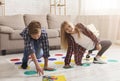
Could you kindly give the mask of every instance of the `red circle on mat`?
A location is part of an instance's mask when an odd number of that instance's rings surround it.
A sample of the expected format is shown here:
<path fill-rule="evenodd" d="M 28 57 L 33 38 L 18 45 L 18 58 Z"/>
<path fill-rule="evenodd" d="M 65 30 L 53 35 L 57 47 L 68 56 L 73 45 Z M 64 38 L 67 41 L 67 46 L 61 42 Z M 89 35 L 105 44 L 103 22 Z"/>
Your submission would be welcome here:
<path fill-rule="evenodd" d="M 19 61 L 21 59 L 15 58 L 13 59 L 10 60 L 12 61 Z"/>
<path fill-rule="evenodd" d="M 63 54 L 55 54 L 55 56 L 63 56 Z"/>

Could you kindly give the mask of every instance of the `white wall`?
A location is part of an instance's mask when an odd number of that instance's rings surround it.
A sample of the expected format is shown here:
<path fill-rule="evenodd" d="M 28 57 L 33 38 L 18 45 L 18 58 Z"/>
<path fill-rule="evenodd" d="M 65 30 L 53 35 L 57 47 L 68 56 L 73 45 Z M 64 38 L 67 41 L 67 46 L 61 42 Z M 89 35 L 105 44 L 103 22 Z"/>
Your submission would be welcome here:
<path fill-rule="evenodd" d="M 5 0 L 5 7 L 6 5 L 5 10 L 5 15 L 22 14 L 46 14 L 50 13 L 50 9 L 49 2 L 51 0 Z M 78 15 L 78 0 L 66 0 L 66 14 L 69 15 Z"/>
<path fill-rule="evenodd" d="M 49 9 L 49 0 L 5 0 L 5 7 L 6 5 L 5 10 L 6 15 L 21 14 L 46 14 L 50 12 Z"/>
<path fill-rule="evenodd" d="M 66 9 L 67 7 L 66 11 L 67 15 L 78 15 L 79 13 L 79 8 L 78 10 L 79 5 L 78 7 L 79 2 L 78 4 L 79 0 L 66 0 Z"/>
<path fill-rule="evenodd" d="M 0 8 L 0 15 L 1 17 L 3 13 L 2 12 L 3 10 L 1 5 Z"/>

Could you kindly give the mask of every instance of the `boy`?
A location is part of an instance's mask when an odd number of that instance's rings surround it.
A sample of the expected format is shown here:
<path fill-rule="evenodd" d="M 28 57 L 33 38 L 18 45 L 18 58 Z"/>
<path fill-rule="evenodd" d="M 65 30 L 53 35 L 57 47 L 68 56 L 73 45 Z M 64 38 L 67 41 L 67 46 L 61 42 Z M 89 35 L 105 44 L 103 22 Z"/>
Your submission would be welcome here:
<path fill-rule="evenodd" d="M 28 26 L 28 27 L 23 30 L 20 34 L 23 38 L 24 40 L 24 46 L 25 44 L 24 49 L 24 55 L 22 61 L 22 65 L 20 66 L 24 69 L 26 69 L 28 65 L 27 65 L 29 57 L 30 55 L 32 59 L 35 64 L 36 68 L 36 69 L 38 73 L 43 75 L 44 73 L 43 74 L 43 70 L 39 65 L 39 64 L 37 60 L 38 59 L 42 57 L 44 57 L 44 70 L 53 70 L 53 68 L 49 68 L 48 65 L 48 57 L 50 56 L 49 53 L 49 44 L 47 34 L 45 30 L 41 29 L 41 25 L 40 22 L 36 21 L 32 21 Z"/>

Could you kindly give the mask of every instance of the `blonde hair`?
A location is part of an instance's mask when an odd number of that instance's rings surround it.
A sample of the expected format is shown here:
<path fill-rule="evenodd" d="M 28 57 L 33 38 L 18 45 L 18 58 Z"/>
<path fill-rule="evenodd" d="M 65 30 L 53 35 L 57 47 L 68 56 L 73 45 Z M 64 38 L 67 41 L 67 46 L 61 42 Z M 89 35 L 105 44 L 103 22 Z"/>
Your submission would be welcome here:
<path fill-rule="evenodd" d="M 36 34 L 40 32 L 41 26 L 40 22 L 33 20 L 33 22 L 32 20 L 28 26 L 29 34 L 31 35 Z"/>
<path fill-rule="evenodd" d="M 66 50 L 68 47 L 67 34 L 65 31 L 65 27 L 68 23 L 69 22 L 65 21 L 61 24 L 61 48 Z"/>
<path fill-rule="evenodd" d="M 61 48 L 66 50 L 68 47 L 68 39 L 67 34 L 65 30 L 65 26 L 69 24 L 69 22 L 65 21 L 61 24 Z M 76 26 L 75 25 L 75 29 L 77 33 L 79 38 L 80 38 L 80 29 Z"/>

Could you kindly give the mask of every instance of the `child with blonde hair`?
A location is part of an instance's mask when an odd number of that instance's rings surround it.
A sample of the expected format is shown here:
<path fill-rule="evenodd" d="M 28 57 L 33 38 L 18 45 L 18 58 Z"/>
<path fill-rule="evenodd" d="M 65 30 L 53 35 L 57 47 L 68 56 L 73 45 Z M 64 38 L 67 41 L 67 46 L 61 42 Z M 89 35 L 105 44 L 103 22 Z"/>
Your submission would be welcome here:
<path fill-rule="evenodd" d="M 89 53 L 91 53 L 92 53 L 93 50 L 97 50 L 99 51 L 97 55 L 96 54 L 96 58 L 95 56 L 93 62 L 94 63 L 104 64 L 105 62 L 100 59 L 100 58 L 105 51 L 110 47 L 111 43 L 110 41 L 106 40 L 102 41 L 98 40 L 98 39 L 90 30 L 86 28 L 83 24 L 79 23 L 78 24 L 74 26 L 72 23 L 65 21 L 61 24 L 61 46 L 62 48 L 67 50 L 67 53 L 65 59 L 65 64 L 64 68 L 71 68 L 71 67 L 70 63 L 72 54 L 74 54 L 75 61 L 76 65 L 82 65 L 82 58 L 86 50 L 89 50 Z M 88 55 L 87 57 L 89 58 L 89 54 Z"/>

